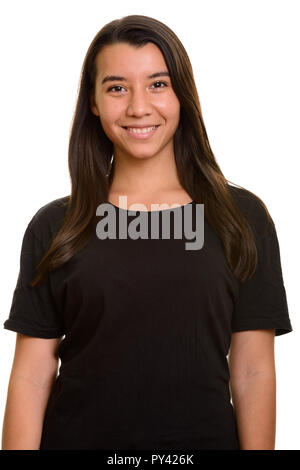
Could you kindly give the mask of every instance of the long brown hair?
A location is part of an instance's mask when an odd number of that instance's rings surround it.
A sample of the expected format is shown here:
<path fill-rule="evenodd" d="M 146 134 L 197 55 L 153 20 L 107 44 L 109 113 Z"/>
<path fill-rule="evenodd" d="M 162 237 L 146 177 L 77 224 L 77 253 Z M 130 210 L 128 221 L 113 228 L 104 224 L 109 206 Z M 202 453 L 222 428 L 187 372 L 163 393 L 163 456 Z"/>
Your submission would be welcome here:
<path fill-rule="evenodd" d="M 71 183 L 71 194 L 67 198 L 67 206 L 64 220 L 37 268 L 37 273 L 30 286 L 34 286 L 42 281 L 48 271 L 57 268 L 66 262 L 80 249 L 85 245 L 96 223 L 96 209 L 98 205 L 108 200 L 109 188 L 113 179 L 114 165 L 110 165 L 114 145 L 104 133 L 99 117 L 92 113 L 90 106 L 95 89 L 96 70 L 95 59 L 104 46 L 123 42 L 138 48 L 152 42 L 161 50 L 167 66 L 174 91 L 181 104 L 179 125 L 174 135 L 174 150 L 178 176 L 181 184 L 194 201 L 204 204 L 206 220 L 215 231 L 223 245 L 228 264 L 235 277 L 242 282 L 254 274 L 257 264 L 257 251 L 252 229 L 236 204 L 229 188 L 229 181 L 224 177 L 211 149 L 203 120 L 199 99 L 189 58 L 181 42 L 171 29 L 156 19 L 141 15 L 131 15 L 109 22 L 97 33 L 89 47 L 83 63 L 76 107 L 73 118 L 69 142 L 68 161 Z M 259 198 L 255 196 L 262 204 L 270 221 L 272 221 L 265 205 Z"/>

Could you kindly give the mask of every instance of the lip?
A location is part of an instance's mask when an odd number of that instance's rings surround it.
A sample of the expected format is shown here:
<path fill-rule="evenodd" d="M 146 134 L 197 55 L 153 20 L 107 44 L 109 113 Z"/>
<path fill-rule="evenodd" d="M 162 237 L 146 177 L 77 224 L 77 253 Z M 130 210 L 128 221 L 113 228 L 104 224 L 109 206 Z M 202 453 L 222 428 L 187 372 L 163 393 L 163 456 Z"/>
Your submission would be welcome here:
<path fill-rule="evenodd" d="M 160 126 L 161 125 L 157 125 L 159 126 L 147 133 L 135 133 L 131 132 L 127 129 L 123 127 L 124 131 L 130 136 L 135 139 L 139 140 L 143 140 L 147 139 L 153 135 L 154 135 Z M 152 127 L 150 126 L 142 126 L 145 127 Z M 141 128 L 140 125 L 139 128 Z M 139 126 L 134 126 L 137 127 Z"/>

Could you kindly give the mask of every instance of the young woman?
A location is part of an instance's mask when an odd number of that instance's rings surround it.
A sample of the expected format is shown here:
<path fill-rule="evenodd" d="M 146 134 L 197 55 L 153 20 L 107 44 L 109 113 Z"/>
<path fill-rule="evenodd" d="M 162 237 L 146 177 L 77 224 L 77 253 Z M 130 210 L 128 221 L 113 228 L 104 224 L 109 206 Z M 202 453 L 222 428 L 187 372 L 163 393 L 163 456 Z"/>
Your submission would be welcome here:
<path fill-rule="evenodd" d="M 292 331 L 288 310 L 275 225 L 263 201 L 249 190 L 229 184 L 219 168 L 208 141 L 190 61 L 181 42 L 167 26 L 155 19 L 139 15 L 132 15 L 113 21 L 102 28 L 91 43 L 84 61 L 78 98 L 69 145 L 69 167 L 72 186 L 70 195 L 51 201 L 36 212 L 28 224 L 23 239 L 19 275 L 9 316 L 3 328 L 17 332 L 16 350 L 9 383 L 3 430 L 3 449 L 275 449 L 275 384 L 274 337 Z M 187 233 L 177 238 L 172 223 L 176 219 L 177 229 L 185 218 L 200 230 L 197 215 L 204 206 L 204 243 L 187 249 Z M 162 237 L 161 225 L 166 214 L 169 218 L 169 237 Z M 98 224 L 105 221 L 103 207 L 110 218 L 108 237 Z M 121 230 L 128 229 L 127 236 L 119 235 Z M 156 236 L 150 236 L 156 226 Z"/>

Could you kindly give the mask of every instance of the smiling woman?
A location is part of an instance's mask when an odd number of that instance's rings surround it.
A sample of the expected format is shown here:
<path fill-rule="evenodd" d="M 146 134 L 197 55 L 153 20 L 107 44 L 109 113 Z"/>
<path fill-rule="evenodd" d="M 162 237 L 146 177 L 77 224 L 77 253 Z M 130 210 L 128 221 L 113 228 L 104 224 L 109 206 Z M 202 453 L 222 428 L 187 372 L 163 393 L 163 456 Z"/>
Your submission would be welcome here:
<path fill-rule="evenodd" d="M 39 209 L 27 225 L 22 244 L 19 274 L 10 312 L 4 328 L 26 335 L 26 351 L 18 349 L 11 384 L 3 434 L 5 447 L 32 446 L 41 449 L 208 449 L 273 448 L 275 396 L 272 350 L 274 337 L 292 331 L 282 275 L 278 240 L 274 222 L 260 198 L 244 188 L 230 185 L 220 169 L 209 144 L 192 69 L 186 50 L 173 31 L 158 20 L 140 15 L 131 15 L 108 23 L 95 35 L 84 60 L 78 97 L 69 144 L 69 168 L 72 186 L 70 195 L 55 199 Z M 187 230 L 171 230 L 166 238 L 159 225 L 154 237 L 151 230 L 156 228 L 155 215 L 178 216 L 178 227 L 183 228 L 181 214 L 190 213 Z M 119 230 L 110 237 L 103 236 L 104 214 L 96 210 L 105 203 L 118 215 Z M 124 195 L 130 208 L 138 202 L 146 209 L 139 217 L 117 205 Z M 47 348 L 35 338 L 52 339 L 63 337 L 55 354 L 53 341 Z M 152 204 L 178 206 L 173 210 L 147 211 Z M 185 248 L 193 233 L 201 249 Z M 61 360 L 60 372 L 50 388 L 57 365 L 56 357 Z M 201 206 L 204 212 L 203 223 L 198 224 L 197 209 Z M 227 358 L 230 346 L 231 368 L 231 378 Z M 269 330 L 267 335 L 256 330 Z M 230 377 L 233 395 L 231 404 Z"/>
<path fill-rule="evenodd" d="M 115 165 L 139 164 L 140 168 L 151 168 L 157 155 L 161 166 L 166 159 L 164 165 L 169 167 L 161 170 L 169 170 L 172 175 L 174 171 L 172 160 L 168 156 L 173 154 L 173 136 L 178 126 L 180 117 L 180 103 L 172 87 L 170 76 L 161 50 L 154 43 L 149 43 L 140 48 L 123 42 L 115 44 L 106 45 L 96 57 L 97 76 L 94 93 L 91 98 L 91 110 L 99 118 L 104 131 L 114 144 Z M 124 171 L 115 174 L 112 192 L 119 186 L 123 186 L 124 176 Z M 145 180 L 143 186 L 148 185 L 147 191 L 154 193 L 163 186 L 162 177 L 157 180 L 157 189 L 153 183 L 153 178 L 150 187 Z M 159 77 L 168 77 L 163 82 L 155 80 Z M 178 184 L 176 180 L 174 174 L 174 184 Z M 122 76 L 117 72 L 123 70 Z M 111 81 L 116 84 L 111 86 Z"/>

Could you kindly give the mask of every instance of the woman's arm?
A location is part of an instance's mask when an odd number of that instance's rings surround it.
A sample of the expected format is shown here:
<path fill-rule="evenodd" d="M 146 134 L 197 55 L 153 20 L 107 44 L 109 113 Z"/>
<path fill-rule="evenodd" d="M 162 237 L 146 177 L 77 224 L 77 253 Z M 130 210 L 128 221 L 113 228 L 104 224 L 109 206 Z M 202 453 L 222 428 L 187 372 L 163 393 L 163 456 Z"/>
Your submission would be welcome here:
<path fill-rule="evenodd" d="M 57 348 L 62 338 L 48 339 L 37 338 L 17 333 L 16 344 L 14 358 L 8 386 L 6 406 L 4 416 L 2 436 L 2 450 L 39 450 L 41 437 L 44 416 L 49 396 L 57 374 L 58 361 L 57 352 Z"/>
<path fill-rule="evenodd" d="M 274 349 L 274 329 L 270 330 L 254 330 L 237 332 L 232 334 L 232 338 L 229 355 L 230 383 L 231 394 L 236 417 L 240 446 L 240 450 L 275 450 L 276 420 L 276 379 Z"/>

